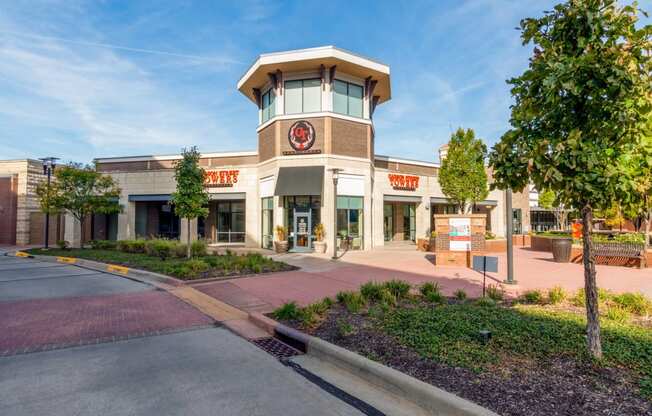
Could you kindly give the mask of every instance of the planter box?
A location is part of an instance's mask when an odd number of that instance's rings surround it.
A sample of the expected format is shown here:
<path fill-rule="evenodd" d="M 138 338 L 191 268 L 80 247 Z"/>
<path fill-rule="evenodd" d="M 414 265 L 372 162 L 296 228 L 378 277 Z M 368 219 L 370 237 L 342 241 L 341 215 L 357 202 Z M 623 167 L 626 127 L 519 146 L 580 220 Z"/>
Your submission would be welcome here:
<path fill-rule="evenodd" d="M 430 251 L 430 240 L 426 239 L 417 239 L 417 250 L 425 252 Z"/>

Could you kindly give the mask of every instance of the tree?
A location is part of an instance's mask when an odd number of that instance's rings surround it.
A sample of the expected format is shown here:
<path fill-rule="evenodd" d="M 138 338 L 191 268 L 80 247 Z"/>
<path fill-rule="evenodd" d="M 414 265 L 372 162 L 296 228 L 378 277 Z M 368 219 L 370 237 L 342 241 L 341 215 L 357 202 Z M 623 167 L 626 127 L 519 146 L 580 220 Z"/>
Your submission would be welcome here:
<path fill-rule="evenodd" d="M 564 205 L 556 201 L 556 195 L 554 191 L 547 189 L 539 193 L 538 203 L 541 207 L 546 209 L 552 211 L 554 215 L 557 222 L 558 227 L 562 230 L 566 229 L 567 219 L 568 215 L 568 211 Z"/>
<path fill-rule="evenodd" d="M 486 199 L 488 192 L 488 186 L 487 173 L 485 167 L 485 161 L 487 154 L 487 149 L 481 139 L 476 139 L 474 131 L 470 129 L 466 130 L 459 128 L 451 137 L 449 144 L 447 155 L 441 163 L 441 168 L 439 174 L 439 180 L 443 193 L 458 206 L 460 213 L 466 213 L 473 203 Z"/>
<path fill-rule="evenodd" d="M 60 167 L 55 172 L 55 179 L 49 187 L 44 182 L 37 185 L 36 191 L 42 211 L 48 213 L 67 212 L 80 222 L 82 247 L 85 234 L 85 219 L 91 214 L 110 214 L 122 212 L 118 200 L 121 191 L 112 177 L 104 175 L 98 172 L 91 166 L 84 166 L 73 163 Z"/>
<path fill-rule="evenodd" d="M 591 234 L 593 209 L 605 208 L 616 202 L 621 203 L 636 177 L 621 174 L 617 161 L 640 145 L 652 107 L 651 91 L 650 26 L 637 28 L 638 12 L 636 5 L 620 7 L 615 0 L 570 0 L 545 13 L 543 17 L 523 19 L 520 25 L 523 44 L 533 43 L 535 47 L 527 69 L 521 76 L 508 80 L 514 100 L 510 122 L 512 127 L 491 150 L 490 163 L 494 170 L 495 186 L 521 188 L 531 180 L 538 189 L 550 189 L 556 193 L 558 202 L 580 209 L 583 225 L 583 258 L 586 294 L 587 329 L 587 346 L 593 357 L 602 357 L 598 308 L 595 262 Z"/>
<path fill-rule="evenodd" d="M 189 149 L 183 149 L 182 158 L 175 163 L 176 192 L 172 194 L 171 199 L 175 212 L 179 217 L 187 219 L 187 257 L 191 258 L 190 224 L 190 220 L 207 216 L 209 212 L 208 208 L 209 196 L 204 186 L 205 176 L 205 172 L 199 165 L 199 161 L 201 156 L 196 147 L 193 146 Z"/>

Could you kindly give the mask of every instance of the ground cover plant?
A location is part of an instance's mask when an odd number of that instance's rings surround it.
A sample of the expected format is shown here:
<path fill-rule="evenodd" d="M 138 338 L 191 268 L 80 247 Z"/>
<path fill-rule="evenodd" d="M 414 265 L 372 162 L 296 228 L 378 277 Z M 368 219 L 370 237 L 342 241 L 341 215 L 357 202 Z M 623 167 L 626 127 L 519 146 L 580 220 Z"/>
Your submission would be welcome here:
<path fill-rule="evenodd" d="M 192 257 L 187 259 L 187 246 L 174 240 L 161 239 L 137 240 L 103 241 L 91 241 L 91 248 L 75 249 L 52 249 L 48 250 L 36 249 L 29 250 L 33 254 L 74 257 L 113 264 L 160 273 L 184 280 L 193 280 L 205 278 L 223 278 L 280 271 L 292 270 L 296 268 L 285 263 L 276 261 L 257 253 L 238 255 L 231 252 L 221 255 L 208 255 L 206 242 L 202 241 L 196 241 L 192 243 L 190 249 Z"/>
<path fill-rule="evenodd" d="M 585 318 L 583 290 L 571 295 L 558 287 L 545 291 L 529 291 L 517 300 L 502 300 L 498 298 L 467 299 L 465 295 L 444 296 L 437 284 L 428 283 L 412 288 L 405 282 L 370 282 L 362 286 L 359 292 L 340 292 L 334 300 L 325 300 L 303 308 L 294 303 L 284 305 L 272 314 L 279 320 L 487 407 L 502 415 L 652 415 L 652 302 L 639 293 L 614 294 L 603 290 L 599 292 L 604 354 L 601 360 L 593 359 L 585 346 Z M 492 332 L 489 342 L 484 342 L 479 333 L 483 328 Z"/>

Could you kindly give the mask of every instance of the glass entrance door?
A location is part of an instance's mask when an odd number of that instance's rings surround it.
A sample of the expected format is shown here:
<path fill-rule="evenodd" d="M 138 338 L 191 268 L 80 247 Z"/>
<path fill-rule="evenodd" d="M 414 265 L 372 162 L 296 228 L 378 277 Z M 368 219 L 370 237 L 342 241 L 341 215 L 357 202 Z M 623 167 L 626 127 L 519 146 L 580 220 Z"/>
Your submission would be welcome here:
<path fill-rule="evenodd" d="M 307 251 L 311 249 L 311 219 L 310 212 L 294 212 L 294 250 L 299 251 Z"/>

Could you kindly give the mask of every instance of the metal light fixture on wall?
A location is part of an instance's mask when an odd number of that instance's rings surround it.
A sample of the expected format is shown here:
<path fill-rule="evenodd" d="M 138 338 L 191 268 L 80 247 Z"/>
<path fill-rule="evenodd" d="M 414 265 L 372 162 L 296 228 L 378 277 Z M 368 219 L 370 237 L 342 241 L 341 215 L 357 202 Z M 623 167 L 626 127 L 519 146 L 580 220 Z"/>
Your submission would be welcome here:
<path fill-rule="evenodd" d="M 47 177 L 48 197 L 49 199 L 51 180 L 51 176 L 54 171 L 56 166 L 56 162 L 60 158 L 52 157 L 41 158 L 43 166 L 43 174 L 48 176 Z M 46 213 L 45 222 L 45 249 L 49 249 L 49 208 Z"/>

